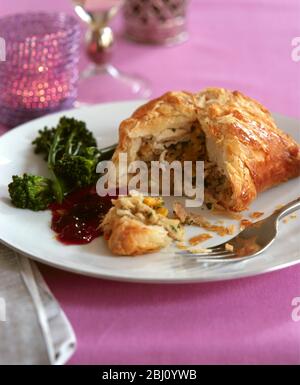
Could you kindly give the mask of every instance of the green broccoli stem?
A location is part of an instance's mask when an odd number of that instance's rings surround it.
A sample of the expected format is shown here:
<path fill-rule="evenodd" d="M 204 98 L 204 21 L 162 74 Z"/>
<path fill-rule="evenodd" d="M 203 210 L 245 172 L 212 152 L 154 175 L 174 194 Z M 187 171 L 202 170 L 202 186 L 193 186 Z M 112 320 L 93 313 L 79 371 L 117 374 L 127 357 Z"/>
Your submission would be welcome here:
<path fill-rule="evenodd" d="M 54 136 L 52 144 L 49 151 L 48 160 L 48 167 L 50 171 L 53 181 L 53 189 L 56 199 L 58 203 L 62 203 L 65 193 L 65 187 L 63 182 L 61 178 L 60 178 L 55 174 L 54 169 L 56 161 L 56 157 L 59 147 L 62 129 L 61 127 L 58 127 Z"/>
<path fill-rule="evenodd" d="M 57 177 L 53 169 L 49 168 L 53 183 L 52 185 L 54 194 L 57 202 L 61 204 L 63 200 L 66 192 L 66 189 L 63 181 L 61 178 Z"/>
<path fill-rule="evenodd" d="M 78 142 L 76 147 L 74 151 L 73 146 L 73 140 L 75 136 L 75 131 L 73 131 L 70 135 L 67 142 L 65 150 L 65 153 L 71 155 L 76 155 L 79 151 L 82 145 L 82 142 L 80 141 Z"/>

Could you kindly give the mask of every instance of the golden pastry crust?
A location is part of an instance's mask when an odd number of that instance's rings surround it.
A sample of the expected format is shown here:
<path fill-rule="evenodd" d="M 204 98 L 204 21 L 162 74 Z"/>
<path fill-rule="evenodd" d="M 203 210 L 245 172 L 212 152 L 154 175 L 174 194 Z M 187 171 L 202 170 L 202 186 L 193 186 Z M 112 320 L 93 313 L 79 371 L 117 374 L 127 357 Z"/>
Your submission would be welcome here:
<path fill-rule="evenodd" d="M 127 217 L 118 217 L 114 222 L 113 229 L 108 239 L 108 245 L 111 251 L 116 255 L 131 256 L 144 254 L 154 252 L 168 245 L 171 241 L 171 239 L 168 235 L 167 231 L 161 226 L 149 226 L 137 220 Z"/>
<path fill-rule="evenodd" d="M 117 166 L 119 153 L 127 153 L 128 159 L 128 163 L 136 159 L 136 154 L 141 144 L 141 138 L 149 136 L 154 136 L 159 140 L 162 133 L 171 128 L 177 129 L 190 124 L 197 119 L 197 111 L 193 94 L 186 92 L 168 92 L 160 97 L 149 102 L 141 106 L 133 113 L 131 117 L 123 121 L 119 128 L 119 140 L 117 148 L 112 159 Z M 174 132 L 169 130 L 170 137 L 174 137 Z"/>
<path fill-rule="evenodd" d="M 292 138 L 280 130 L 276 125 L 268 110 L 258 102 L 237 91 L 232 92 L 221 88 L 209 88 L 196 95 L 196 99 L 198 110 L 198 118 L 202 128 L 205 133 L 207 150 L 211 160 L 217 163 L 219 167 L 223 169 L 232 186 L 232 197 L 226 202 L 222 202 L 223 206 L 235 211 L 243 211 L 255 199 L 258 193 L 289 179 L 300 175 L 300 147 Z"/>
<path fill-rule="evenodd" d="M 153 252 L 165 247 L 170 243 L 172 239 L 178 240 L 182 240 L 184 231 L 179 220 L 167 218 L 168 210 L 162 207 L 163 201 L 161 198 L 144 197 L 138 193 L 131 196 L 121 196 L 117 199 L 112 201 L 113 206 L 105 216 L 101 225 L 105 238 L 108 242 L 108 246 L 114 254 L 128 256 L 139 255 Z"/>

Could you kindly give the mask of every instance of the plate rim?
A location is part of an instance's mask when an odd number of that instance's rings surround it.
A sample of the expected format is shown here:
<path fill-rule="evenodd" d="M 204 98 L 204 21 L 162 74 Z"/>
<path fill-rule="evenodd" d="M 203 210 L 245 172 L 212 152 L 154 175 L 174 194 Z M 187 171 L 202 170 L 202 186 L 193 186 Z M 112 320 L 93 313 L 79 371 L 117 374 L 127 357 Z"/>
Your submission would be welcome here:
<path fill-rule="evenodd" d="M 143 277 L 145 278 L 134 278 L 115 275 L 108 275 L 97 273 L 93 273 L 89 271 L 83 271 L 79 269 L 73 268 L 57 263 L 42 259 L 29 253 L 23 251 L 14 246 L 11 246 L 2 239 L 0 239 L 0 243 L 17 253 L 21 254 L 37 262 L 63 271 L 88 277 L 102 279 L 110 281 L 134 283 L 157 284 L 181 284 L 198 283 L 219 282 L 259 276 L 265 274 L 270 273 L 300 264 L 300 253 L 296 260 L 273 266 L 264 270 L 258 272 L 242 274 L 238 276 L 232 276 L 216 278 L 217 277 L 207 278 L 201 278 L 197 277 L 183 278 L 179 277 L 166 279 L 158 278 L 159 279 Z M 242 261 L 236 263 L 242 263 Z"/>

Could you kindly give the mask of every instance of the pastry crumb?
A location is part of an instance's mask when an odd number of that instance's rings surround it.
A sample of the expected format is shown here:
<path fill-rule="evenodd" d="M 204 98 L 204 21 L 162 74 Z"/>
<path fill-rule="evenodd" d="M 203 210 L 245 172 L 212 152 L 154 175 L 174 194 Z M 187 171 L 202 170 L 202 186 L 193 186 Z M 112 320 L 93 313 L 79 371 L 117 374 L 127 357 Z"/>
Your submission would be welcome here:
<path fill-rule="evenodd" d="M 194 246 L 195 245 L 196 245 L 209 239 L 213 236 L 207 233 L 203 233 L 201 234 L 200 234 L 189 239 L 189 243 Z"/>
<path fill-rule="evenodd" d="M 225 246 L 225 250 L 232 252 L 234 251 L 234 249 L 233 245 L 229 244 L 231 243 L 226 243 Z"/>
<path fill-rule="evenodd" d="M 196 248 L 198 249 L 188 249 L 189 252 L 193 254 L 201 254 L 213 252 L 212 251 L 211 249 L 200 248 Z"/>
<path fill-rule="evenodd" d="M 235 226 L 233 225 L 231 225 L 227 227 L 227 228 L 228 233 L 226 234 L 233 235 L 235 231 Z"/>
<path fill-rule="evenodd" d="M 182 223 L 189 225 L 193 225 L 201 227 L 209 231 L 215 232 L 221 236 L 229 235 L 233 235 L 235 231 L 235 226 L 233 225 L 226 226 L 222 226 L 215 224 L 210 223 L 206 218 L 199 214 L 191 213 L 187 212 L 181 203 L 177 202 L 173 206 L 173 210 L 176 216 L 180 221 Z"/>
<path fill-rule="evenodd" d="M 176 247 L 182 250 L 187 250 L 188 249 L 188 245 L 187 247 L 183 242 L 177 242 L 176 245 Z"/>
<path fill-rule="evenodd" d="M 249 219 L 244 218 L 244 220 L 243 218 L 240 222 L 240 230 L 244 230 L 247 227 L 253 224 L 252 223 Z"/>
<path fill-rule="evenodd" d="M 259 218 L 265 214 L 262 212 L 254 212 L 249 215 L 251 219 L 252 218 L 255 219 Z"/>
<path fill-rule="evenodd" d="M 210 249 L 202 248 L 197 248 L 197 249 L 190 247 L 186 246 L 183 242 L 177 242 L 176 245 L 176 247 L 182 250 L 184 250 L 191 254 L 200 254 L 209 253 L 213 250 Z"/>

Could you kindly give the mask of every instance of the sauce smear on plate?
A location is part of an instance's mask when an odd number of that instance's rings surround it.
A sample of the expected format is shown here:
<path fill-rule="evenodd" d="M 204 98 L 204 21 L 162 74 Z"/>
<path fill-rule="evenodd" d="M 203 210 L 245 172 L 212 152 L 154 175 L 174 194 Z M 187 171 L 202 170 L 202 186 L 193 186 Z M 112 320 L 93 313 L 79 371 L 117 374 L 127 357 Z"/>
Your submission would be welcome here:
<path fill-rule="evenodd" d="M 57 239 L 61 242 L 68 245 L 81 244 L 86 244 L 102 234 L 99 225 L 104 216 L 112 206 L 111 199 L 116 198 L 110 196 L 100 197 L 97 193 L 95 187 L 89 187 L 75 191 L 67 196 L 61 204 L 55 203 L 51 204 L 49 208 L 52 212 L 52 218 L 51 227 L 57 234 Z"/>

